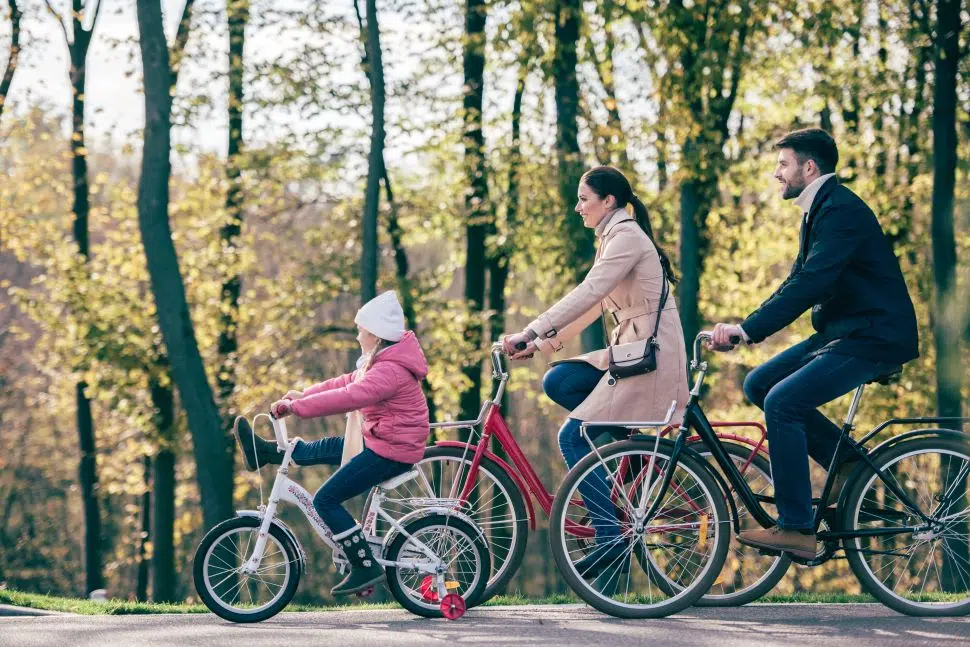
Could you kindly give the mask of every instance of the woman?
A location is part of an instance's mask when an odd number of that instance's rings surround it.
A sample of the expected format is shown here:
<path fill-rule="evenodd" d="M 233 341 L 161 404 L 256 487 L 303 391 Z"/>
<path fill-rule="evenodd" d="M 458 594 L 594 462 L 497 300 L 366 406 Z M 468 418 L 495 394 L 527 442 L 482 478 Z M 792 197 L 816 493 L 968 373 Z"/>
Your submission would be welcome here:
<path fill-rule="evenodd" d="M 667 296 L 659 321 L 656 371 L 615 380 L 609 378 L 609 349 L 603 349 L 554 363 L 543 379 L 543 390 L 554 401 L 571 412 L 559 433 L 560 450 L 570 468 L 592 450 L 578 432 L 582 421 L 662 420 L 674 399 L 682 412 L 688 398 L 685 344 L 672 287 L 675 280 L 668 257 L 655 243 L 645 206 L 633 192 L 627 178 L 615 168 L 602 166 L 587 171 L 579 182 L 577 210 L 586 227 L 595 229 L 599 244 L 594 263 L 582 283 L 517 334 L 503 338 L 504 351 L 513 359 L 526 359 L 538 351 L 550 354 L 561 350 L 565 342 L 579 334 L 606 311 L 609 323 L 614 325 L 610 339 L 611 346 L 647 339 L 653 334 L 665 281 Z M 606 566 L 624 557 L 627 543 L 616 520 L 605 473 L 601 469 L 579 487 L 596 532 L 596 547 L 575 565 L 582 577 L 596 577 Z M 625 208 L 632 205 L 632 216 Z"/>

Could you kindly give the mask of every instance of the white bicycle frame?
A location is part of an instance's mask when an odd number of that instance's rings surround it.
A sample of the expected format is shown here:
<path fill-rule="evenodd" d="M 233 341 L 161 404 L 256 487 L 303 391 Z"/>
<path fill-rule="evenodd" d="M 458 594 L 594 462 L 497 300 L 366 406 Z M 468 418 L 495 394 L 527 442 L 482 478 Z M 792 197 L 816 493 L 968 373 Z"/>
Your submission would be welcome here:
<path fill-rule="evenodd" d="M 269 537 L 270 527 L 275 523 L 282 526 L 275 518 L 280 501 L 296 504 L 303 513 L 313 530 L 333 552 L 334 562 L 342 574 L 348 562 L 339 543 L 313 507 L 312 496 L 297 482 L 289 478 L 288 473 L 293 451 L 300 438 L 288 439 L 285 421 L 265 414 L 258 414 L 253 421 L 264 415 L 271 421 L 279 450 L 285 452 L 266 506 L 261 504 L 258 511 L 246 510 L 236 512 L 241 516 L 258 516 L 261 520 L 259 534 L 252 553 L 240 570 L 241 574 L 252 575 L 259 571 Z M 404 529 L 400 521 L 410 521 L 417 515 L 436 513 L 455 515 L 454 511 L 438 506 L 421 509 L 404 516 L 399 521 L 383 510 L 382 504 L 387 498 L 385 493 L 418 476 L 420 471 L 412 470 L 378 485 L 365 516 L 365 522 L 362 527 L 367 544 L 372 547 L 378 546 L 381 554 L 389 539 L 400 533 L 412 540 L 413 545 L 425 555 L 426 560 L 411 559 L 398 561 L 389 561 L 375 554 L 375 560 L 382 566 L 408 569 L 435 575 L 439 595 L 444 596 L 447 592 L 445 585 L 445 564 L 427 545 L 416 539 Z M 383 541 L 375 536 L 373 531 L 378 517 L 386 521 L 392 528 L 385 536 Z M 302 549 L 297 542 L 297 547 L 302 555 Z"/>

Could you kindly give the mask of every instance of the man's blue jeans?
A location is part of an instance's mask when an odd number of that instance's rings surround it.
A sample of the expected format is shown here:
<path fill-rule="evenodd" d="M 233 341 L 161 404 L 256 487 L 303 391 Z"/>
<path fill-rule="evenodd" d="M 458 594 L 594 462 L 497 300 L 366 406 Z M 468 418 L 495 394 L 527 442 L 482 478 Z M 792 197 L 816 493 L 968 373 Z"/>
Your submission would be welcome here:
<path fill-rule="evenodd" d="M 847 356 L 829 352 L 815 355 L 816 344 L 809 339 L 781 353 L 748 374 L 742 387 L 748 399 L 766 413 L 769 449 L 779 527 L 791 530 L 813 529 L 812 494 L 808 460 L 809 455 L 827 470 L 832 460 L 842 430 L 816 408 L 841 396 L 892 368 L 894 364 Z M 840 453 L 840 460 L 845 460 L 846 454 Z"/>
<path fill-rule="evenodd" d="M 345 501 L 370 490 L 375 485 L 410 470 L 412 465 L 385 458 L 366 448 L 334 473 L 319 489 L 314 496 L 313 504 L 316 511 L 333 534 L 338 534 L 352 529 L 356 522 L 341 504 Z M 294 462 L 301 466 L 321 464 L 339 465 L 343 449 L 343 437 L 328 437 L 307 443 L 302 441 L 295 447 L 292 455 Z"/>
<path fill-rule="evenodd" d="M 543 377 L 543 389 L 547 396 L 561 406 L 571 411 L 581 404 L 599 382 L 604 372 L 588 364 L 579 362 L 567 362 L 554 366 Z M 611 487 L 608 483 L 605 471 L 601 466 L 583 480 L 579 488 L 596 533 L 597 543 L 604 543 L 619 536 L 620 532 L 613 503 L 610 498 Z M 581 421 L 568 417 L 560 430 L 558 439 L 561 452 L 570 469 L 592 450 L 579 432 Z M 625 434 L 626 430 L 617 428 L 615 434 Z"/>

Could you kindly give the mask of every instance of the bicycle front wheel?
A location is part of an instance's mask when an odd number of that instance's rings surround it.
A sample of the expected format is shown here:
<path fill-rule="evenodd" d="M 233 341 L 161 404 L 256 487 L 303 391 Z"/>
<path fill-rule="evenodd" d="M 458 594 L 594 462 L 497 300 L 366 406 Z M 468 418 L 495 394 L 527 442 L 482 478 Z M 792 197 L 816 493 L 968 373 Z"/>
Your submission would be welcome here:
<path fill-rule="evenodd" d="M 691 605 L 710 588 L 724 564 L 730 541 L 730 520 L 726 502 L 707 465 L 688 454 L 681 453 L 676 464 L 671 465 L 672 442 L 663 439 L 655 448 L 654 436 L 612 443 L 583 458 L 569 471 L 557 493 L 550 515 L 550 545 L 559 570 L 569 585 L 585 602 L 605 613 L 622 618 L 652 618 L 668 616 Z M 601 551 L 609 550 L 609 562 L 590 572 L 581 574 L 576 564 L 590 553 L 590 540 L 586 528 L 590 522 L 603 528 L 616 523 L 619 532 L 594 544 Z M 607 481 L 613 510 L 604 510 L 596 499 L 587 503 L 583 493 L 602 492 L 602 481 Z M 661 483 L 670 472 L 670 481 L 660 500 Z M 673 586 L 658 586 L 658 577 Z"/>
<path fill-rule="evenodd" d="M 262 621 L 278 613 L 289 603 L 296 591 L 301 573 L 298 548 L 284 531 L 275 525 L 271 525 L 262 559 L 255 573 L 245 574 L 243 569 L 258 541 L 261 519 L 254 517 L 236 517 L 216 525 L 202 540 L 194 558 L 194 583 L 201 600 L 214 614 L 233 622 L 245 623 Z"/>
<path fill-rule="evenodd" d="M 843 513 L 843 529 L 874 534 L 843 540 L 848 561 L 862 586 L 883 603 L 901 613 L 919 616 L 950 616 L 970 614 L 970 511 L 968 485 L 970 470 L 970 443 L 953 438 L 926 437 L 900 443 L 873 456 L 874 465 L 928 518 L 928 523 L 865 464 L 853 477 Z"/>

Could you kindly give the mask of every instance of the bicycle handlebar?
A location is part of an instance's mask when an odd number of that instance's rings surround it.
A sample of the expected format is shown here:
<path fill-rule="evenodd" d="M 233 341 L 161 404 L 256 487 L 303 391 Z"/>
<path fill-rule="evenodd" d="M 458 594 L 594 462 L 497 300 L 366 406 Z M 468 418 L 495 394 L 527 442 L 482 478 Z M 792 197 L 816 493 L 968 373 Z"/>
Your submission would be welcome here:
<path fill-rule="evenodd" d="M 282 418 L 277 418 L 270 412 L 269 417 L 273 427 L 277 442 L 277 446 L 280 451 L 286 451 L 288 443 L 288 437 L 285 420 Z"/>
<path fill-rule="evenodd" d="M 713 331 L 700 331 L 695 338 L 693 349 L 693 364 L 700 363 L 701 345 L 704 342 L 710 342 L 713 338 Z M 741 343 L 742 340 L 740 336 L 732 335 L 729 339 L 730 343 L 735 346 Z"/>

